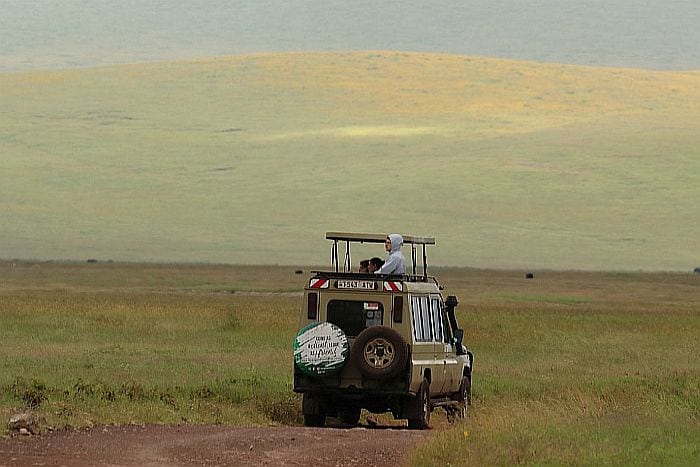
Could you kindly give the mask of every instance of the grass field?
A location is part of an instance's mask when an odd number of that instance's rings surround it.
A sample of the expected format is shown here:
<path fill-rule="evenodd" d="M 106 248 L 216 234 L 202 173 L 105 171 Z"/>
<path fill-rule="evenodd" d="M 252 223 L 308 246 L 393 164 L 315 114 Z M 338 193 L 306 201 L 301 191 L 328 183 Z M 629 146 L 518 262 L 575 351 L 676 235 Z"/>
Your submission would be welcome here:
<path fill-rule="evenodd" d="M 322 232 L 330 230 L 389 231 L 438 236 L 441 248 L 433 256 L 434 263 L 447 266 L 597 270 L 691 270 L 700 264 L 697 205 L 700 170 L 700 73 L 567 66 L 460 56 L 380 52 L 266 54 L 184 62 L 166 62 L 75 70 L 0 73 L 0 258 L 77 259 L 207 262 L 242 264 L 323 264 L 327 259 Z"/>
<path fill-rule="evenodd" d="M 700 456 L 700 342 L 700 279 L 688 274 L 537 272 L 531 281 L 518 272 L 444 268 L 436 270 L 448 293 L 459 296 L 458 316 L 475 357 L 474 402 L 467 421 L 450 426 L 437 411 L 431 438 L 412 452 L 411 466 L 443 465 L 544 464 L 638 464 L 691 465 Z M 299 424 L 299 400 L 291 392 L 291 343 L 295 332 L 301 287 L 306 276 L 286 267 L 109 264 L 5 262 L 0 263 L 0 418 L 6 419 L 16 411 L 32 407 L 52 426 L 87 426 L 99 423 L 218 423 L 234 425 Z"/>

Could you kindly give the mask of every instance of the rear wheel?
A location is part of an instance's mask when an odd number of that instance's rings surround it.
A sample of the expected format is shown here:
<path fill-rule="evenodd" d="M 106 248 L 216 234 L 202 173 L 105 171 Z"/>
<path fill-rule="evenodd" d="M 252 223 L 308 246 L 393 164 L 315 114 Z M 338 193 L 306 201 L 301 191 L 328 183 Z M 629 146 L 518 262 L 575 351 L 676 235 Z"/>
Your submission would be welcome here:
<path fill-rule="evenodd" d="M 325 412 L 321 414 L 304 414 L 304 425 L 308 427 L 324 427 L 326 418 Z"/>
<path fill-rule="evenodd" d="M 344 407 L 339 410 L 339 420 L 344 423 L 348 425 L 356 425 L 359 421 L 361 413 L 361 409 L 356 407 Z"/>
<path fill-rule="evenodd" d="M 322 427 L 325 425 L 326 417 L 326 412 L 325 407 L 320 398 L 314 396 L 308 393 L 304 393 L 302 400 L 302 410 L 304 421 L 304 425 L 308 427 Z"/>
<path fill-rule="evenodd" d="M 416 402 L 418 405 L 417 418 L 408 418 L 408 427 L 412 429 L 425 429 L 429 428 L 431 410 L 430 405 L 430 396 L 429 381 L 425 377 L 416 396 Z"/>

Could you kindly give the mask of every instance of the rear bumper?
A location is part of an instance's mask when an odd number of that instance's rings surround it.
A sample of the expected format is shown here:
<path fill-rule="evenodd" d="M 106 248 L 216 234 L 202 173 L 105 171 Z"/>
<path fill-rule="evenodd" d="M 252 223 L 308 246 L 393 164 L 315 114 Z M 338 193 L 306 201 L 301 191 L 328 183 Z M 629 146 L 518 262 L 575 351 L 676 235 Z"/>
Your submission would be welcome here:
<path fill-rule="evenodd" d="M 373 398 L 384 396 L 402 396 L 409 395 L 408 387 L 409 387 L 407 374 L 394 378 L 380 381 L 376 380 L 363 378 L 358 384 L 344 384 L 341 379 L 341 372 L 334 375 L 319 377 L 312 377 L 300 371 L 295 364 L 294 369 L 294 382 L 293 391 L 299 393 L 308 393 L 324 395 L 338 396 L 347 399 L 360 400 L 368 397 Z"/>

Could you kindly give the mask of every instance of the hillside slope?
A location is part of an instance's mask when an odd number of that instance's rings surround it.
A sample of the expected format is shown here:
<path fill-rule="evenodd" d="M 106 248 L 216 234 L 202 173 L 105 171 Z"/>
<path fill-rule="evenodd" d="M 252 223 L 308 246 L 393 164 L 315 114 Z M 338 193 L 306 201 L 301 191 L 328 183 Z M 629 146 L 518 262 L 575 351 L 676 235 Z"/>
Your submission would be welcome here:
<path fill-rule="evenodd" d="M 499 267 L 686 270 L 700 264 L 700 215 L 696 204 L 700 194 L 700 74 L 554 65 L 460 56 L 381 52 L 265 54 L 185 62 L 166 62 L 75 70 L 0 74 L 0 257 L 58 258 L 249 263 L 326 264 L 329 255 L 323 236 L 326 230 L 394 231 L 437 236 L 433 264 Z M 374 247 L 358 254 L 381 254 Z"/>

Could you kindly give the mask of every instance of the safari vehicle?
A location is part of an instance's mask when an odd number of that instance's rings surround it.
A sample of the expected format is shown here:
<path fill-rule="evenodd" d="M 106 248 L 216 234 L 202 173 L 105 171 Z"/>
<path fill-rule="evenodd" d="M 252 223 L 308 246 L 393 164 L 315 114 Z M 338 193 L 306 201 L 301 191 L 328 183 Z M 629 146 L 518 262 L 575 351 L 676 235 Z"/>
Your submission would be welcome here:
<path fill-rule="evenodd" d="M 324 426 L 328 415 L 350 425 L 358 424 L 362 408 L 374 413 L 391 412 L 396 419 L 407 419 L 409 427 L 417 429 L 429 428 L 431 411 L 437 407 L 445 407 L 449 418 L 464 417 L 471 400 L 471 382 L 473 355 L 462 342 L 464 333 L 458 326 L 455 315 L 456 297 L 452 296 L 443 299 L 438 281 L 427 273 L 426 245 L 435 245 L 435 238 L 404 235 L 404 255 L 410 246 L 411 272 L 403 275 L 388 275 L 353 272 L 350 251 L 351 243 L 384 243 L 386 234 L 372 234 L 328 232 L 325 237 L 333 242 L 331 271 L 314 271 L 305 286 L 298 333 L 294 343 L 294 391 L 303 394 L 302 409 L 305 426 Z M 422 274 L 417 273 L 418 247 L 422 248 Z M 339 263 L 339 245 L 345 244 L 342 272 Z"/>

